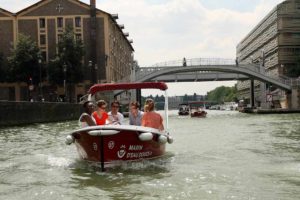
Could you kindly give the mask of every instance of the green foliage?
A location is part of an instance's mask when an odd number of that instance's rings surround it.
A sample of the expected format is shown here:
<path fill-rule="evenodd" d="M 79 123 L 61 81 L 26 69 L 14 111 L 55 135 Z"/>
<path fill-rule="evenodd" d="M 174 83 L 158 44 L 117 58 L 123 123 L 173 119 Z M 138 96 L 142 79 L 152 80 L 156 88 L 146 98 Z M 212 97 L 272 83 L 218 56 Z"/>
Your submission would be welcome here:
<path fill-rule="evenodd" d="M 28 82 L 30 77 L 31 77 L 34 84 L 38 84 L 40 80 L 39 76 L 39 72 L 40 68 L 38 60 L 41 58 L 41 53 L 36 43 L 28 36 L 27 36 L 20 34 L 18 40 L 16 47 L 13 51 L 13 55 L 9 58 L 10 70 L 11 78 L 10 76 L 10 81 L 15 82 Z"/>
<path fill-rule="evenodd" d="M 84 55 L 84 49 L 83 44 L 81 40 L 75 40 L 75 35 L 72 28 L 67 28 L 63 34 L 61 39 L 58 44 L 58 53 L 57 58 L 49 62 L 49 80 L 53 83 L 58 84 L 62 84 L 64 79 L 64 72 L 63 68 L 66 67 L 66 79 L 67 83 L 77 83 L 83 80 L 82 63 L 82 59 Z"/>
<path fill-rule="evenodd" d="M 61 85 L 63 84 L 64 76 L 63 66 L 63 62 L 57 57 L 56 59 L 51 60 L 48 64 L 49 81 L 52 83 L 56 84 Z"/>
<path fill-rule="evenodd" d="M 228 87 L 222 86 L 221 87 L 217 87 L 217 88 L 207 93 L 207 100 L 210 101 L 214 101 L 219 103 L 235 101 L 237 100 L 237 91 L 236 86 L 232 87 Z"/>

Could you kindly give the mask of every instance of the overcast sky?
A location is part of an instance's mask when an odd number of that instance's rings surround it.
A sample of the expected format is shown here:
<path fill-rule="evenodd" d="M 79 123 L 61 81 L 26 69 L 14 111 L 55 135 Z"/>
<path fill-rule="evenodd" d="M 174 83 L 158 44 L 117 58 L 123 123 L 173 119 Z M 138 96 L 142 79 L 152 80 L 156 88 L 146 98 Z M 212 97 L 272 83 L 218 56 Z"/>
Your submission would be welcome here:
<path fill-rule="evenodd" d="M 236 54 L 236 46 L 254 27 L 267 13 L 283 0 L 97 0 L 97 7 L 100 9 L 110 13 L 119 13 L 119 18 L 118 23 L 126 26 L 124 32 L 129 32 L 130 38 L 134 40 L 135 58 L 141 67 L 150 66 L 156 63 L 173 60 L 180 60 L 184 57 L 189 58 L 230 58 L 234 59 Z M 170 89 L 169 94 L 174 95 L 193 94 L 194 92 L 198 94 L 204 94 L 218 86 L 222 85 L 233 86 L 235 82 L 231 81 L 229 82 L 220 82 L 178 83 L 168 84 Z M 37 2 L 37 0 L 0 0 L 0 7 L 13 12 L 17 12 L 25 7 Z M 90 0 L 81 0 L 87 4 Z"/>

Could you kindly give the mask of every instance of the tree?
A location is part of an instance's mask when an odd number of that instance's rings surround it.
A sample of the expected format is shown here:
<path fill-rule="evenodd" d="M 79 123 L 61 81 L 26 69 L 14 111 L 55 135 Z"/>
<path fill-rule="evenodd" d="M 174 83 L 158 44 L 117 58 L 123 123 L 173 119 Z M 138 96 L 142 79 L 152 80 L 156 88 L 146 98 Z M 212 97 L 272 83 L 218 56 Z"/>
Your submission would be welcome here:
<path fill-rule="evenodd" d="M 183 102 L 188 102 L 188 95 L 186 93 L 183 97 Z"/>
<path fill-rule="evenodd" d="M 84 55 L 84 48 L 83 44 L 81 40 L 76 40 L 74 32 L 72 28 L 68 27 L 63 34 L 58 44 L 58 53 L 55 59 L 51 60 L 49 63 L 49 78 L 51 82 L 57 84 L 61 85 L 64 75 L 63 66 L 66 65 L 66 81 L 69 83 L 78 83 L 83 80 L 82 63 L 82 58 Z"/>
<path fill-rule="evenodd" d="M 217 88 L 213 90 L 208 92 L 207 95 L 207 100 L 210 101 L 214 101 L 220 103 L 218 104 L 225 102 L 237 101 L 237 92 L 236 85 L 232 87 L 224 87 L 226 86 L 217 87 Z"/>
<path fill-rule="evenodd" d="M 10 71 L 10 73 L 14 76 L 11 76 L 10 81 L 15 82 L 28 82 L 31 77 L 32 79 L 33 84 L 38 84 L 40 81 L 40 72 L 39 59 L 41 59 L 41 54 L 40 50 L 35 42 L 28 36 L 21 34 L 19 34 L 19 35 L 16 47 L 13 51 L 12 53 L 13 53 L 11 57 L 9 57 Z"/>
<path fill-rule="evenodd" d="M 60 40 L 58 43 L 58 53 L 55 59 L 51 60 L 48 65 L 49 73 L 49 81 L 54 84 L 62 85 L 64 79 L 70 87 L 68 91 L 71 101 L 73 98 L 74 84 L 81 82 L 83 80 L 82 59 L 84 55 L 84 48 L 82 40 L 75 40 L 75 34 L 72 28 L 67 27 Z"/>

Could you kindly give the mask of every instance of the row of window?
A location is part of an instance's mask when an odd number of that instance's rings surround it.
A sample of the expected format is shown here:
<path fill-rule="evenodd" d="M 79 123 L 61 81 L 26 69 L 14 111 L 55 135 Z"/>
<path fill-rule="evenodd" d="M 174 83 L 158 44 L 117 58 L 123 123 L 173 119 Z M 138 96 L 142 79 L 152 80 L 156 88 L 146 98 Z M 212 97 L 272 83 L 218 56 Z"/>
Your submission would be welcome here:
<path fill-rule="evenodd" d="M 64 26 L 64 18 L 62 17 L 58 17 L 57 20 L 57 28 L 63 28 Z M 40 29 L 44 29 L 46 26 L 46 19 L 44 18 L 40 18 L 39 21 L 39 27 Z M 81 17 L 75 17 L 75 27 L 80 28 L 82 26 L 82 22 Z"/>
<path fill-rule="evenodd" d="M 42 46 L 46 45 L 46 35 L 44 34 L 40 34 L 40 46 Z M 80 33 L 76 33 L 78 34 L 75 34 L 75 38 L 77 41 L 82 40 L 82 35 Z M 57 36 L 58 42 L 62 39 L 62 34 L 58 34 Z"/>

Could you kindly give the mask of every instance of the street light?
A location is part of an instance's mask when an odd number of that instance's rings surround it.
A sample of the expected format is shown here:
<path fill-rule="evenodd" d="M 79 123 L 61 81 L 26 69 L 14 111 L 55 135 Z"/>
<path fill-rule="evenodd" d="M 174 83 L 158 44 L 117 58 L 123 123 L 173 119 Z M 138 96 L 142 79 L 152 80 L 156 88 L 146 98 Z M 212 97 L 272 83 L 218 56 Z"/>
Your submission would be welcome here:
<path fill-rule="evenodd" d="M 95 84 L 96 81 L 94 68 L 93 67 L 93 63 L 91 60 L 88 62 L 88 66 L 91 71 L 91 80 L 92 84 Z"/>
<path fill-rule="evenodd" d="M 42 101 L 43 99 L 42 84 L 42 71 L 41 66 L 42 68 L 42 62 L 41 58 L 38 59 L 39 67 L 39 83 L 40 95 Z"/>
<path fill-rule="evenodd" d="M 98 66 L 99 65 L 95 64 L 95 68 L 96 78 L 96 82 L 99 83 L 98 78 Z"/>
<path fill-rule="evenodd" d="M 64 62 L 63 66 L 64 78 L 64 88 L 65 102 L 66 100 L 66 76 L 67 66 Z"/>

